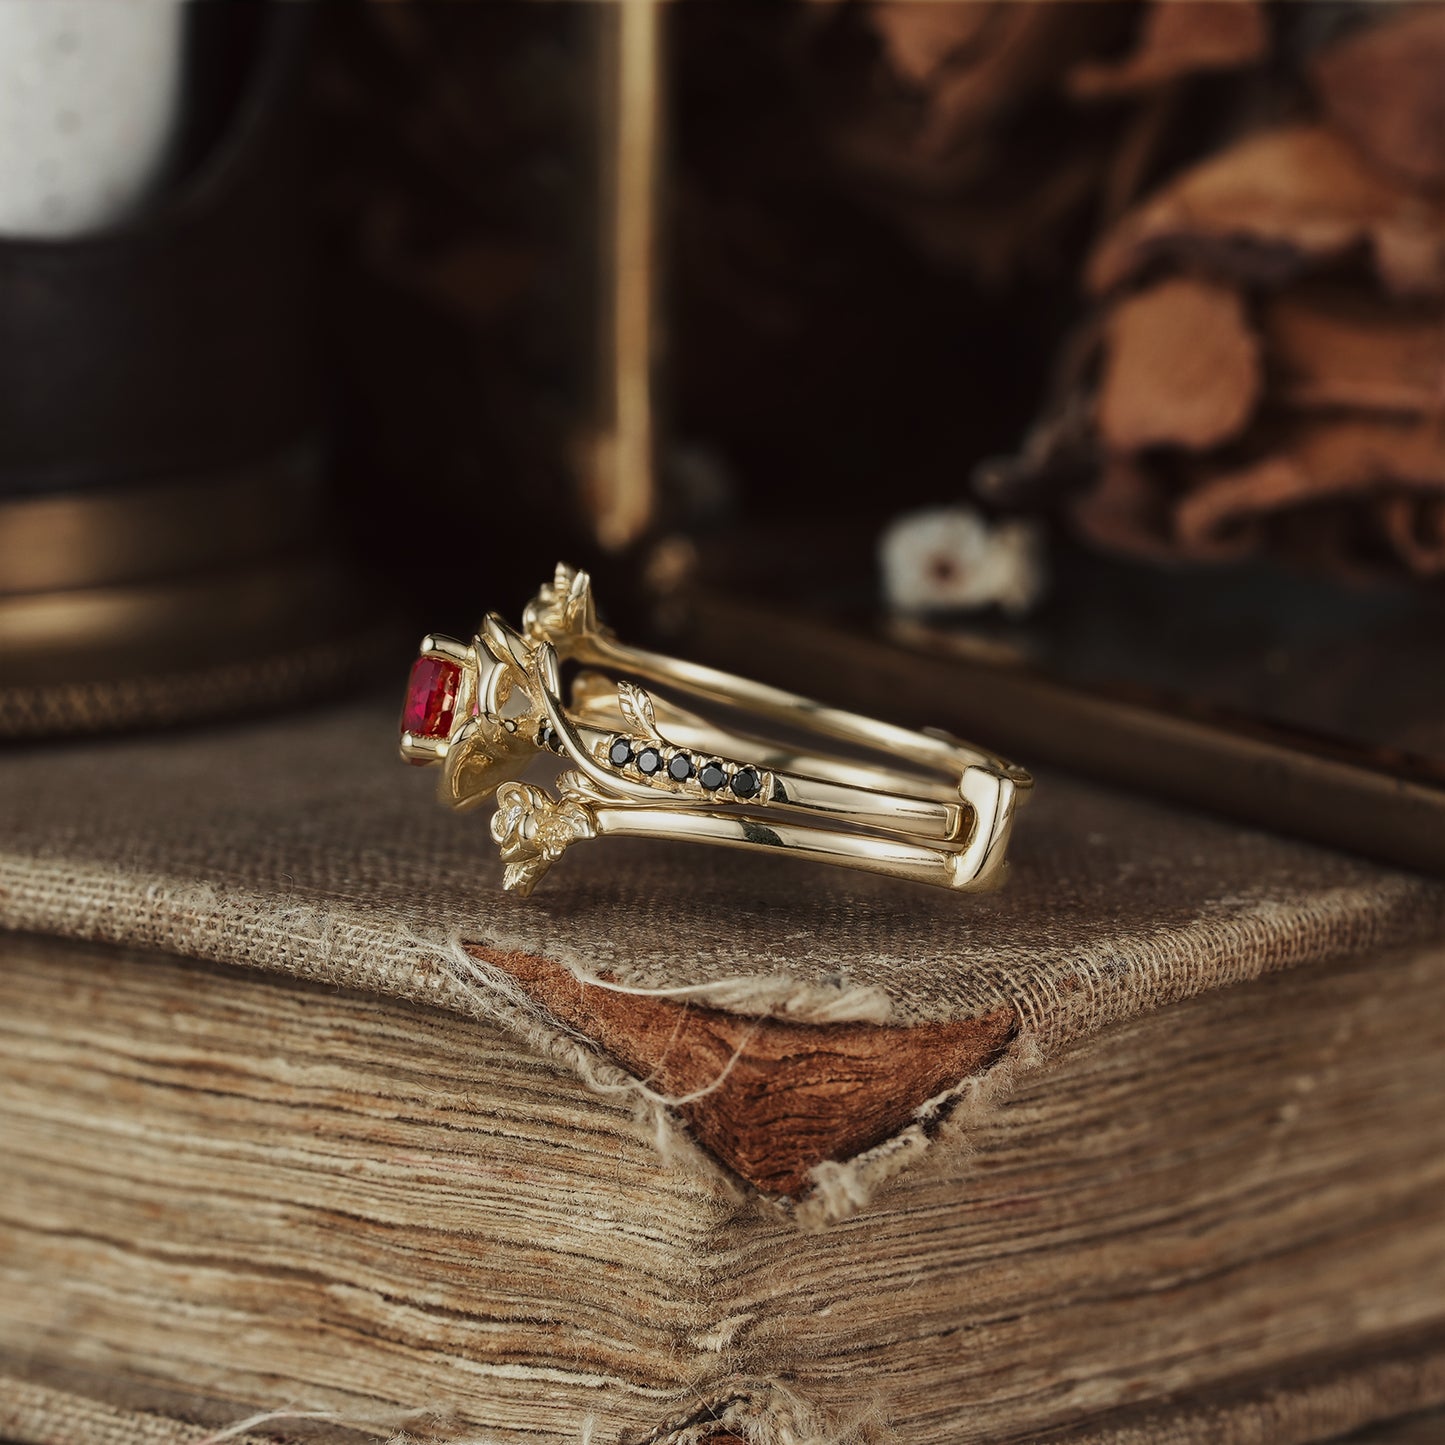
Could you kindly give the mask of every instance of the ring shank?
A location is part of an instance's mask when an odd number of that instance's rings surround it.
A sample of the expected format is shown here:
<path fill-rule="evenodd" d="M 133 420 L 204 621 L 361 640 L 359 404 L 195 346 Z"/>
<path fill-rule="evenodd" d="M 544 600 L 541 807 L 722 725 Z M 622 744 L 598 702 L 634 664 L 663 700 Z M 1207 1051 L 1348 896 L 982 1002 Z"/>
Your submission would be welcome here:
<path fill-rule="evenodd" d="M 924 844 L 876 837 L 866 838 L 844 832 L 707 812 L 684 814 L 662 809 L 600 808 L 594 811 L 599 836 L 628 836 L 708 842 L 724 846 L 769 849 L 794 853 L 811 859 L 937 886 L 957 886 L 954 876 L 958 854 Z"/>
<path fill-rule="evenodd" d="M 822 704 L 807 697 L 708 667 L 621 644 L 606 634 L 590 633 L 573 639 L 563 655 L 570 660 L 640 677 L 674 687 L 715 704 L 756 714 L 794 731 L 805 730 L 839 742 L 895 756 L 902 754 L 921 766 L 954 778 L 963 767 L 980 766 L 1011 775 L 1018 787 L 1028 788 L 1030 777 L 999 756 L 944 735 L 920 732 Z"/>
<path fill-rule="evenodd" d="M 622 644 L 598 622 L 588 574 L 562 564 L 526 608 L 521 632 L 489 612 L 469 643 L 434 633 L 423 638 L 410 680 L 399 743 L 403 761 L 440 766 L 439 796 L 458 810 L 495 799 L 491 830 L 504 862 L 503 887 L 526 897 L 565 851 L 581 840 L 610 835 L 693 841 L 785 853 L 905 880 L 974 893 L 999 886 L 1014 815 L 1033 784 L 1028 774 L 1002 758 L 935 730 L 917 731 L 823 704 L 780 688 Z M 549 753 L 562 763 L 551 792 L 523 779 L 534 763 Z M 563 662 L 577 665 L 569 704 L 563 702 Z"/>
<path fill-rule="evenodd" d="M 960 799 L 957 786 L 900 769 L 849 762 L 824 755 L 800 752 L 750 734 L 728 732 L 661 698 L 654 698 L 657 720 L 669 740 L 696 756 L 746 756 L 749 762 L 772 772 L 773 780 L 771 803 L 866 827 L 911 833 L 940 842 L 957 840 L 965 830 L 968 810 Z M 593 728 L 581 732 L 594 753 L 627 725 L 612 694 L 585 696 L 579 701 L 575 693 L 571 713 Z"/>
<path fill-rule="evenodd" d="M 595 808 L 599 833 L 713 842 L 727 846 L 763 846 L 895 877 L 973 892 L 998 887 L 1014 811 L 1027 797 L 1033 779 L 1002 758 L 937 732 L 920 732 L 831 707 L 791 692 L 664 655 L 624 646 L 606 633 L 590 632 L 563 638 L 567 660 L 655 684 L 777 726 L 786 733 L 811 736 L 888 760 L 868 763 L 826 752 L 794 749 L 772 738 L 726 730 L 665 699 L 654 699 L 657 722 L 669 741 L 703 754 L 744 755 L 772 771 L 773 793 L 748 810 L 715 811 L 704 801 L 669 800 L 669 806 L 648 806 L 644 801 Z M 585 673 L 577 683 L 572 712 L 587 732 L 576 740 L 598 756 L 599 729 L 626 730 L 615 688 Z M 559 698 L 553 725 L 568 728 Z"/>

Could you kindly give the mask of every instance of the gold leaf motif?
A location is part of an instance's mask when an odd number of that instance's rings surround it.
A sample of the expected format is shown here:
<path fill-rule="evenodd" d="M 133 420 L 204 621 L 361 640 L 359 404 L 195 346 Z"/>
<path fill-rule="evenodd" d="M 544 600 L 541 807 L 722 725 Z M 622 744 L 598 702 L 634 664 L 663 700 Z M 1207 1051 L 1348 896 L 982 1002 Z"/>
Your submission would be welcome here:
<path fill-rule="evenodd" d="M 650 695 L 644 690 L 629 682 L 618 683 L 617 698 L 619 708 L 633 731 L 655 742 L 665 741 L 656 724 L 654 706 Z"/>
<path fill-rule="evenodd" d="M 599 632 L 589 574 L 558 562 L 553 580 L 543 585 L 523 611 L 523 631 L 533 641 L 548 641 L 565 653 L 567 640 Z"/>
<path fill-rule="evenodd" d="M 531 740 L 515 731 L 510 732 L 494 718 L 484 715 L 469 721 L 454 741 L 445 764 L 443 798 L 454 806 L 474 806 L 490 797 L 506 781 L 520 777 L 533 761 L 537 752 Z"/>
<path fill-rule="evenodd" d="M 619 795 L 614 791 L 607 790 L 601 787 L 592 779 L 577 770 L 569 770 L 557 775 L 556 784 L 559 794 L 565 799 L 574 799 L 586 803 L 614 803 L 619 801 Z"/>

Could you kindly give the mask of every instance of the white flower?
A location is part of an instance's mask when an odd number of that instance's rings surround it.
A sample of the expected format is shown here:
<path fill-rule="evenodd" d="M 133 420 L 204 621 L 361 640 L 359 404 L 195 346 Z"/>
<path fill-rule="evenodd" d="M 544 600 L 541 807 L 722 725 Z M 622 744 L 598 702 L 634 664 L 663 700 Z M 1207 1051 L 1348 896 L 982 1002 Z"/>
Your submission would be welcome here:
<path fill-rule="evenodd" d="M 897 519 L 883 533 L 879 547 L 886 602 L 891 611 L 904 614 L 971 611 L 996 605 L 1011 615 L 1023 615 L 1037 603 L 1046 585 L 1042 538 L 1034 523 L 1010 519 L 991 525 L 981 514 L 967 507 L 912 512 Z"/>

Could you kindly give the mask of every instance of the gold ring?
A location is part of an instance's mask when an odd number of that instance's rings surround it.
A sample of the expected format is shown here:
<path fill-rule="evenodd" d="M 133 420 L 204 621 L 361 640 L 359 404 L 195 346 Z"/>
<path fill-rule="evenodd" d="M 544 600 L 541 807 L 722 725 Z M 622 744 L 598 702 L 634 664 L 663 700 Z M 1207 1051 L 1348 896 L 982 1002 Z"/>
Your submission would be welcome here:
<path fill-rule="evenodd" d="M 424 639 L 412 669 L 402 717 L 401 754 L 409 763 L 441 765 L 441 800 L 462 810 L 496 797 L 491 832 L 502 850 L 505 888 L 525 896 L 569 846 L 584 839 L 614 836 L 649 837 L 764 849 L 967 892 L 992 891 L 1002 880 L 1012 819 L 1033 785 L 1028 772 L 937 730 L 915 731 L 837 709 L 716 670 L 625 646 L 598 621 L 588 574 L 559 563 L 554 579 L 526 606 L 521 632 L 489 613 L 470 644 L 433 634 Z M 758 722 L 758 732 L 733 732 L 643 688 L 639 681 Z M 556 777 L 555 795 L 520 779 L 541 754 L 570 765 Z M 566 705 L 562 699 L 562 665 L 579 664 Z M 768 724 L 799 742 L 768 740 Z"/>

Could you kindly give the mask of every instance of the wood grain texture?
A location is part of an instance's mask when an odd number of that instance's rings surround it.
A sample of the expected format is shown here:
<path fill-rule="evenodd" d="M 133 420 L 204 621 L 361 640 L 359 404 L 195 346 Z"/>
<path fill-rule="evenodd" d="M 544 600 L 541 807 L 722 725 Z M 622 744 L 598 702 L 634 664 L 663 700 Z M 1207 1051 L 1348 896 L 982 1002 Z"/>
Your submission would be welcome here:
<path fill-rule="evenodd" d="M 1370 1426 L 1341 1440 L 1338 1445 L 1439 1445 L 1445 1438 L 1445 1410 L 1433 1410 L 1428 1412 L 1413 1414 L 1381 1426 Z"/>
<path fill-rule="evenodd" d="M 1216 1391 L 1177 1394 L 1166 1403 L 1124 1408 L 1091 1420 L 1081 1427 L 1051 1432 L 1033 1445 L 1257 1445 L 1313 1445 L 1354 1435 L 1357 1429 L 1406 1412 L 1431 1411 L 1445 1399 L 1445 1331 L 1437 1327 L 1420 1334 L 1308 1359 L 1232 1382 Z"/>
<path fill-rule="evenodd" d="M 980 1017 L 909 1028 L 865 1023 L 813 1024 L 743 1016 L 674 999 L 595 987 L 556 963 L 520 952 L 504 953 L 473 944 L 472 955 L 511 974 L 555 1017 L 595 1040 L 622 1065 L 666 1096 L 691 1100 L 678 1106 L 698 1139 L 743 1179 L 768 1193 L 796 1197 L 808 1189 L 812 1167 L 826 1160 L 845 1161 L 889 1138 L 912 1121 L 921 1105 L 995 1062 L 1018 1030 L 1018 1015 L 1000 1007 Z"/>
<path fill-rule="evenodd" d="M 469 1421 L 510 1442 L 551 1416 L 577 1428 L 590 1416 L 613 1431 L 663 1412 L 689 1378 L 686 1339 L 697 1314 L 691 1277 L 724 1204 L 704 1181 L 665 1169 L 627 1100 L 590 1097 L 568 1068 L 540 1060 L 499 1030 L 441 1013 L 315 988 L 289 988 L 245 973 L 71 948 L 0 934 L 0 1348 L 13 1368 L 74 1366 L 119 1377 L 133 1409 L 147 1404 L 149 1386 L 163 1411 L 177 1388 L 215 1401 L 214 1425 L 300 1401 L 361 1422 L 403 1409 L 467 1403 Z"/>
<path fill-rule="evenodd" d="M 927 1157 L 862 1214 L 815 1235 L 659 1155 L 626 1097 L 591 1095 L 566 1066 L 538 1059 L 500 1030 L 439 1011 L 176 960 L 0 936 L 0 1363 L 25 1377 L 81 1370 L 139 1408 L 187 1394 L 210 1402 L 212 1425 L 298 1401 L 332 1410 L 356 1432 L 384 1440 L 396 1410 L 433 1410 L 420 1439 L 573 1444 L 632 1445 L 711 1402 L 751 1398 L 782 1440 L 792 1397 L 829 1423 L 871 1417 L 917 1445 L 1022 1441 L 1331 1356 L 1372 1350 L 1445 1324 L 1445 950 L 1291 972 L 1140 1019 L 1070 1050 L 986 1112 L 950 1120 Z"/>

